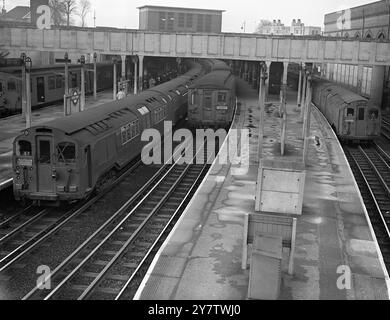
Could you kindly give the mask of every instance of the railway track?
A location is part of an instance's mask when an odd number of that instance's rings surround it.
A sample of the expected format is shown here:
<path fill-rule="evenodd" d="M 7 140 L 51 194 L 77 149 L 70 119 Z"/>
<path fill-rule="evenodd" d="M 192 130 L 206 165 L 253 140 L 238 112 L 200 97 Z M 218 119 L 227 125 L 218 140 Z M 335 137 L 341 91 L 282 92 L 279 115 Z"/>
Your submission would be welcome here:
<path fill-rule="evenodd" d="M 379 146 L 369 147 L 357 146 L 359 147 L 344 147 L 344 151 L 354 174 L 367 210 L 369 216 L 388 271 L 390 271 L 390 180 L 390 158 Z"/>
<path fill-rule="evenodd" d="M 390 140 L 390 116 L 386 115 L 383 115 L 382 118 L 381 132 L 382 136 L 383 136 L 388 140 Z"/>
<path fill-rule="evenodd" d="M 93 234 L 44 279 L 44 282 L 50 281 L 51 289 L 40 289 L 38 285 L 26 295 L 22 299 L 131 299 L 135 293 L 154 255 L 172 228 L 206 174 L 209 167 L 206 160 L 204 164 L 181 164 L 176 161 L 174 164 L 165 165 L 154 175 L 151 180 L 118 210 Z"/>
<path fill-rule="evenodd" d="M 41 244 L 52 236 L 71 221 L 75 219 L 95 203 L 108 192 L 109 192 L 114 185 L 125 178 L 128 175 L 141 163 L 138 159 L 134 164 L 125 170 L 117 180 L 108 188 L 92 198 L 81 202 L 73 206 L 62 208 L 41 208 L 29 206 L 15 215 L 0 223 L 0 274 L 6 271 L 21 259 L 27 257 L 29 253 L 38 248 Z"/>

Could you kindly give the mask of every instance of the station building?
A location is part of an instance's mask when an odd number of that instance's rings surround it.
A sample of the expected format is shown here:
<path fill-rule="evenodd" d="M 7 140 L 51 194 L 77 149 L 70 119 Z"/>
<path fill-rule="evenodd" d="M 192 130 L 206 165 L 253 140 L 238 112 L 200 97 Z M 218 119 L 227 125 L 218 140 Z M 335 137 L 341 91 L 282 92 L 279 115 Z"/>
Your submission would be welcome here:
<path fill-rule="evenodd" d="M 298 36 L 321 35 L 322 32 L 321 27 L 311 26 L 307 26 L 299 19 L 293 19 L 291 26 L 286 26 L 282 23 L 280 19 L 275 19 L 268 24 L 260 25 L 256 32 L 256 33 L 268 35 L 293 35 Z"/>
<path fill-rule="evenodd" d="M 324 35 L 330 36 L 375 39 L 383 40 L 390 39 L 390 2 L 387 0 L 383 0 L 368 4 L 330 13 L 325 15 L 324 22 L 325 27 L 324 31 Z"/>
<path fill-rule="evenodd" d="M 374 40 L 378 41 L 389 40 L 390 30 L 390 2 L 387 0 L 383 0 L 364 5 L 326 14 L 324 18 L 325 29 L 323 35 L 327 36 L 353 38 L 364 38 L 368 40 Z M 361 66 L 346 64 L 327 64 L 324 68 L 324 73 L 326 78 L 349 88 L 355 92 L 369 99 L 374 103 L 381 105 L 383 109 L 388 109 L 390 112 L 390 77 L 389 66 L 373 66 L 368 64 L 365 66 Z"/>
<path fill-rule="evenodd" d="M 194 8 L 165 7 L 163 6 L 153 6 L 145 5 L 147 6 L 138 7 L 139 11 L 139 30 L 162 31 L 203 32 L 212 33 L 220 33 L 222 28 L 222 14 L 225 10 L 192 9 Z"/>

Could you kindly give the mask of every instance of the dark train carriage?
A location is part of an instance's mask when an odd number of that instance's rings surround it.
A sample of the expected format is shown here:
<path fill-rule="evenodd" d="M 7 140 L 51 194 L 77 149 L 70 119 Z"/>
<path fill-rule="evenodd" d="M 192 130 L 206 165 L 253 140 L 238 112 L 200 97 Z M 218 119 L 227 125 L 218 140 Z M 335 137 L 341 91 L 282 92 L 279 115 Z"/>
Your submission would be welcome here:
<path fill-rule="evenodd" d="M 30 75 L 31 83 L 31 104 L 33 109 L 53 103 L 53 102 L 62 101 L 64 93 L 64 66 L 58 65 L 48 66 L 32 68 Z M 21 112 L 21 92 L 22 88 L 21 79 L 21 71 L 20 67 L 1 68 L 1 70 L 2 98 L 0 102 L 1 116 L 5 116 Z M 100 63 L 97 66 L 97 90 L 100 91 L 108 88 L 112 88 L 113 77 L 112 64 Z M 80 87 L 80 82 L 81 76 L 80 65 L 69 65 L 69 88 Z M 87 94 L 93 92 L 93 73 L 85 70 L 85 89 Z M 87 64 L 84 69 L 89 69 L 93 68 L 93 64 Z"/>
<path fill-rule="evenodd" d="M 379 106 L 370 105 L 367 99 L 345 88 L 322 79 L 315 78 L 312 83 L 313 89 L 312 101 L 317 106 L 327 119 L 338 136 L 341 140 L 354 141 L 359 142 L 372 140 L 380 135 L 381 114 Z"/>
<path fill-rule="evenodd" d="M 236 100 L 235 83 L 235 78 L 230 70 L 219 70 L 213 71 L 195 82 L 194 84 L 190 86 L 188 101 L 188 118 L 189 124 L 196 127 L 221 126 L 223 127 L 228 125 L 231 121 L 233 116 Z"/>
<path fill-rule="evenodd" d="M 168 97 L 172 92 L 176 92 L 175 88 L 179 88 L 187 83 L 188 79 L 183 78 L 179 81 L 171 82 L 171 87 L 165 84 L 143 92 L 138 95 L 112 102 L 66 117 L 58 119 L 24 130 L 22 135 L 18 136 L 14 141 L 13 157 L 14 181 L 14 194 L 16 199 L 31 199 L 38 203 L 59 204 L 60 201 L 71 201 L 83 199 L 89 195 L 95 190 L 99 191 L 113 181 L 118 171 L 139 155 L 145 142 L 141 142 L 141 134 L 145 129 L 152 128 L 163 131 L 163 122 L 168 120 L 176 122 L 178 113 L 172 110 L 183 106 L 173 103 Z"/>

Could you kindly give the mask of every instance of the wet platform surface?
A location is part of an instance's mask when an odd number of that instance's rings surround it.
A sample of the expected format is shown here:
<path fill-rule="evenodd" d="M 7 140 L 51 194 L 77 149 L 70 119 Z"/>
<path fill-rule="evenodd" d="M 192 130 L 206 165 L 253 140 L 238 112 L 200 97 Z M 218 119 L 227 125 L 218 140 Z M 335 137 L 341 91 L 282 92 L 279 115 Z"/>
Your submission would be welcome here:
<path fill-rule="evenodd" d="M 302 216 L 298 216 L 296 246 L 294 260 L 295 265 L 293 277 L 287 274 L 288 251 L 284 253 L 281 292 L 279 299 L 288 300 L 310 299 L 321 300 L 388 299 L 388 277 L 359 192 L 341 148 L 329 126 L 320 114 L 313 110 L 311 120 L 311 136 L 307 166 L 306 181 Z M 250 148 L 246 155 L 250 160 L 249 170 L 242 170 L 230 165 L 214 164 L 209 174 L 154 260 L 136 295 L 136 299 L 150 300 L 155 299 L 243 300 L 247 298 L 249 272 L 241 269 L 243 242 L 243 226 L 244 214 L 255 212 L 255 192 L 259 164 L 257 154 L 259 113 L 256 92 L 240 79 L 239 89 L 241 108 L 232 128 L 247 128 L 250 132 Z M 289 92 L 287 109 L 288 118 L 286 156 L 280 157 L 280 127 L 281 119 L 276 117 L 278 108 L 271 104 L 266 108 L 265 135 L 263 154 L 265 159 L 282 159 L 287 162 L 302 159 L 303 143 L 301 139 L 302 125 L 296 104 L 296 93 Z M 351 270 L 350 289 L 340 289 L 336 286 L 339 279 L 338 267 L 348 266 Z"/>
<path fill-rule="evenodd" d="M 20 115 L 16 115 L 5 118 L 0 118 L 0 190 L 8 185 L 10 180 L 12 177 L 12 143 L 16 136 L 18 136 L 25 127 L 25 119 Z M 32 111 L 32 126 L 56 119 L 64 116 L 62 104 L 57 104 Z M 97 100 L 95 101 L 92 96 L 86 96 L 86 103 L 85 108 L 87 109 L 93 107 L 112 101 L 112 91 L 106 90 L 108 91 L 100 92 L 97 95 Z"/>

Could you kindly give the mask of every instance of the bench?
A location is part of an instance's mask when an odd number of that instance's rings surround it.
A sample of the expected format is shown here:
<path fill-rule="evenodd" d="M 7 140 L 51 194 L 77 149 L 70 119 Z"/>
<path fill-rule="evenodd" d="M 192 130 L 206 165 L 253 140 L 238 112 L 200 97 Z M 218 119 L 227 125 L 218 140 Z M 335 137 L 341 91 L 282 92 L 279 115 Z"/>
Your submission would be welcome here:
<path fill-rule="evenodd" d="M 242 267 L 243 271 L 247 269 L 248 261 L 248 245 L 254 243 L 254 239 L 256 235 L 263 235 L 278 236 L 282 237 L 282 248 L 289 248 L 289 257 L 288 272 L 291 276 L 293 274 L 294 252 L 295 247 L 296 231 L 297 219 L 295 218 L 284 216 L 267 215 L 259 214 L 246 214 L 244 218 L 244 229 Z"/>

